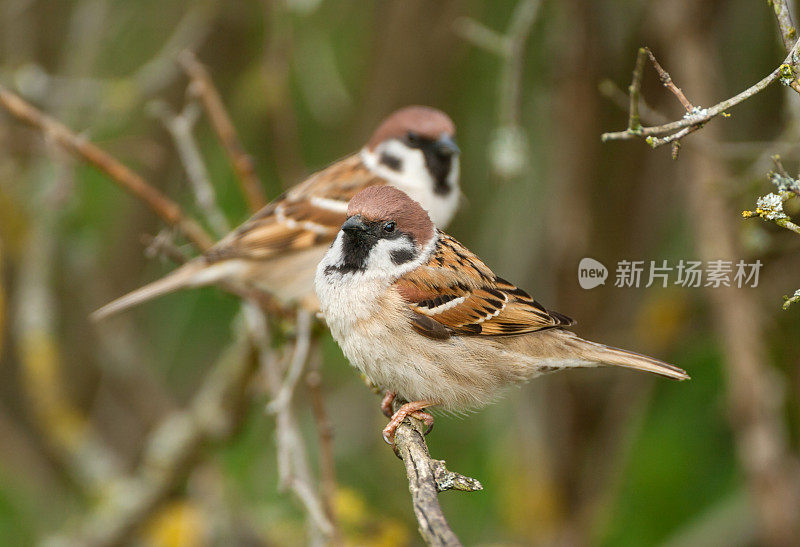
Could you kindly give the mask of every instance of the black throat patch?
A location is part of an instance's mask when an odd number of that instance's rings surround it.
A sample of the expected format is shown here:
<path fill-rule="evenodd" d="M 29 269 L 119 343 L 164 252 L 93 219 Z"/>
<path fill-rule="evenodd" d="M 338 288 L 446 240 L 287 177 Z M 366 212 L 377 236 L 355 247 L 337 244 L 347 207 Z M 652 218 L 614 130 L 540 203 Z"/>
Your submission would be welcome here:
<path fill-rule="evenodd" d="M 434 181 L 434 193 L 441 196 L 448 196 L 453 190 L 447 179 L 451 170 L 453 156 L 447 155 L 440 155 L 432 142 L 422 146 L 422 150 L 427 168 Z"/>
<path fill-rule="evenodd" d="M 366 270 L 366 263 L 370 253 L 375 245 L 382 239 L 393 240 L 403 238 L 411 241 L 410 236 L 398 230 L 388 233 L 383 230 L 384 222 L 376 222 L 364 221 L 363 225 L 365 229 L 360 231 L 345 231 L 342 236 L 342 263 L 325 267 L 325 274 L 335 271 L 342 273 L 354 273 Z M 399 265 L 414 259 L 414 253 L 407 249 L 398 249 L 391 252 L 391 259 L 394 264 Z"/>
<path fill-rule="evenodd" d="M 453 154 L 442 154 L 436 141 L 430 139 L 418 137 L 412 140 L 407 139 L 404 141 L 407 146 L 418 149 L 422 151 L 426 167 L 434 182 L 433 192 L 437 195 L 442 196 L 448 196 L 453 190 L 447 179 L 452 168 L 453 160 Z"/>

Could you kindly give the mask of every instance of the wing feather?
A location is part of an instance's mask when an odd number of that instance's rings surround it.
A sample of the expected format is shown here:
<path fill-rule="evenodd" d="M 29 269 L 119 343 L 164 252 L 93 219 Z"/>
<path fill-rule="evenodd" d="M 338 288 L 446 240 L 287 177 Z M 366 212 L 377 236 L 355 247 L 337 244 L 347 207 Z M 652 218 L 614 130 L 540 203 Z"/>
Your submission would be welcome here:
<path fill-rule="evenodd" d="M 334 163 L 288 191 L 266 206 L 206 253 L 206 258 L 212 262 L 234 258 L 261 260 L 286 252 L 303 250 L 316 245 L 327 243 L 333 240 L 345 219 L 347 203 L 361 189 L 377 184 L 385 184 L 385 180 L 371 173 L 356 154 Z"/>
<path fill-rule="evenodd" d="M 490 336 L 523 334 L 549 328 L 574 325 L 573 320 L 559 313 L 547 310 L 526 292 L 508 281 L 496 275 L 476 256 L 450 236 L 440 233 L 437 248 L 427 263 L 405 275 L 394 284 L 396 288 L 407 304 L 412 315 L 412 323 L 417 331 L 432 338 L 441 338 L 441 328 L 453 334 Z M 432 320 L 442 327 L 433 327 L 428 320 Z"/>

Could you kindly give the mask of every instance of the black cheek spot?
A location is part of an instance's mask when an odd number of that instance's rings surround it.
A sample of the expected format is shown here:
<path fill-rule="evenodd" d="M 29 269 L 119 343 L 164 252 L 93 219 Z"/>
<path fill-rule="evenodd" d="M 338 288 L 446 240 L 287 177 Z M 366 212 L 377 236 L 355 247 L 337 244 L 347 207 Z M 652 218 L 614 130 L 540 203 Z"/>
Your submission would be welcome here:
<path fill-rule="evenodd" d="M 414 258 L 414 254 L 410 251 L 405 249 L 399 250 L 392 250 L 391 255 L 392 262 L 396 265 L 400 265 L 406 263 L 410 261 Z"/>
<path fill-rule="evenodd" d="M 399 158 L 385 152 L 380 155 L 380 162 L 390 169 L 394 171 L 401 171 L 402 162 Z"/>

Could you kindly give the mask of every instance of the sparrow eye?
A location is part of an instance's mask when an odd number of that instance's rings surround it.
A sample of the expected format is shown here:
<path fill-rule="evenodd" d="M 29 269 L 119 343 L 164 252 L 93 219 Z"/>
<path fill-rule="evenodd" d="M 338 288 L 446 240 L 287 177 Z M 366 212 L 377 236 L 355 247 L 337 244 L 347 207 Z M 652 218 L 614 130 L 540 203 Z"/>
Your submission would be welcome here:
<path fill-rule="evenodd" d="M 412 131 L 407 131 L 405 140 L 408 144 L 413 147 L 418 147 L 421 143 L 421 137 L 416 133 Z"/>
<path fill-rule="evenodd" d="M 395 231 L 396 227 L 396 223 L 394 222 L 388 222 L 383 225 L 383 231 L 387 233 L 391 233 Z"/>

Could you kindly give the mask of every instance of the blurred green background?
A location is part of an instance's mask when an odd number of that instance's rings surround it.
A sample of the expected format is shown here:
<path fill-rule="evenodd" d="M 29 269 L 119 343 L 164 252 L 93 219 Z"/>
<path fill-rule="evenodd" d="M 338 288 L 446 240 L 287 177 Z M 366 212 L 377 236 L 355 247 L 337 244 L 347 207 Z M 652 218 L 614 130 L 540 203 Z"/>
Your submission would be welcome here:
<path fill-rule="evenodd" d="M 498 404 L 463 417 L 439 416 L 428 441 L 431 454 L 485 485 L 479 494 L 443 493 L 440 498 L 451 526 L 468 545 L 779 545 L 797 533 L 797 463 L 800 384 L 800 308 L 781 311 L 781 296 L 799 288 L 800 238 L 740 213 L 769 191 L 769 156 L 779 152 L 792 172 L 797 171 L 800 96 L 775 85 L 687 138 L 676 162 L 666 147 L 654 151 L 640 141 L 601 144 L 600 133 L 627 127 L 625 94 L 638 46 L 648 45 L 694 104 L 708 106 L 733 95 L 770 73 L 785 56 L 770 5 L 751 1 L 543 0 L 526 37 L 510 60 L 478 43 L 490 28 L 499 35 L 513 29 L 525 1 L 308 0 L 211 2 L 91 0 L 1 0 L 0 5 L 0 82 L 136 170 L 198 217 L 179 156 L 153 105 L 160 100 L 179 112 L 186 98 L 187 78 L 175 60 L 181 49 L 192 49 L 208 68 L 270 198 L 311 172 L 359 148 L 383 116 L 404 104 L 428 104 L 446 110 L 458 125 L 465 205 L 448 231 L 547 306 L 575 318 L 579 335 L 660 357 L 687 369 L 693 381 L 678 383 L 621 370 L 583 370 L 548 376 L 508 393 Z M 141 236 L 163 230 L 159 218 L 96 171 L 46 143 L 41 134 L 1 111 L 0 116 L 0 358 L 0 537 L 6 545 L 70 536 L 115 493 L 114 477 L 136 472 L 148 436 L 167 415 L 189 403 L 224 348 L 230 344 L 238 300 L 213 288 L 167 295 L 97 327 L 87 320 L 92 309 L 171 270 L 169 261 L 145 256 Z M 308 542 L 304 511 L 290 494 L 278 492 L 273 419 L 263 411 L 269 398 L 262 376 L 255 376 L 241 425 L 229 439 L 200 446 L 167 497 L 128 539 L 155 545 L 232 544 L 294 544 Z M 326 333 L 322 338 L 325 405 L 333 425 L 337 481 L 336 510 L 345 543 L 358 545 L 420 544 L 402 465 L 378 435 L 385 422 L 377 403 Z M 613 269 L 618 260 L 711 260 L 719 258 L 764 262 L 757 289 L 616 288 Z M 224 213 L 234 226 L 249 216 L 232 168 L 205 116 L 194 132 Z M 682 108 L 647 66 L 642 91 L 648 103 L 672 120 L 682 117 Z M 316 476 L 318 445 L 308 392 L 301 385 L 294 405 Z M 577 283 L 577 264 L 588 255 L 612 269 L 607 284 L 586 292 Z M 505 44 L 489 33 L 488 44 Z"/>

